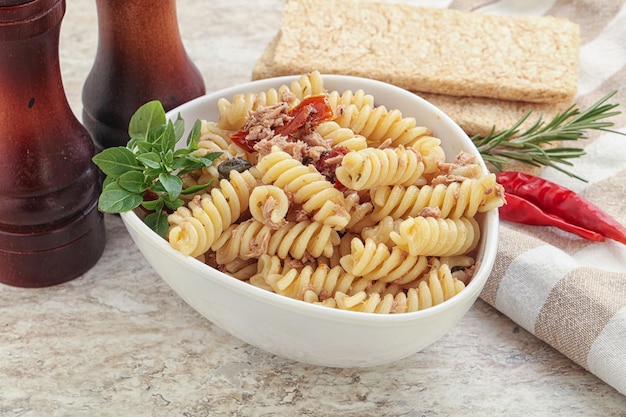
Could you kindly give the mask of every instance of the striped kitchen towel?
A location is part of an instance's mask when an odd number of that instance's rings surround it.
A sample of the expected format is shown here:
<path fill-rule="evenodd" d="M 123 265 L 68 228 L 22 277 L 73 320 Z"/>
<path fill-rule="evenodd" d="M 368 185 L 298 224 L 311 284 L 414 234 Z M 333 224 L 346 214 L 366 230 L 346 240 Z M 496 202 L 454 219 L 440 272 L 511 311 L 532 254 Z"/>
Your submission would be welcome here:
<path fill-rule="evenodd" d="M 626 395 L 626 246 L 611 240 L 599 243 L 586 241 L 553 228 L 517 225 L 502 221 L 501 226 L 499 252 L 493 272 L 480 297 L 521 326 Z M 581 108 L 585 108 L 615 89 L 619 92 L 609 102 L 621 104 L 618 110 L 626 111 L 626 1 L 597 2 L 593 0 L 549 1 L 540 2 L 503 0 L 497 1 L 459 0 L 438 2 L 440 6 L 487 13 L 549 15 L 566 18 L 580 25 L 580 39 L 579 86 L 576 101 Z M 576 161 L 571 170 L 589 182 L 582 182 L 550 169 L 543 170 L 542 176 L 575 190 L 600 207 L 626 226 L 626 136 L 610 133 L 595 135 L 579 145 L 585 147 L 586 155 Z M 626 114 L 612 118 L 616 130 L 626 134 Z"/>

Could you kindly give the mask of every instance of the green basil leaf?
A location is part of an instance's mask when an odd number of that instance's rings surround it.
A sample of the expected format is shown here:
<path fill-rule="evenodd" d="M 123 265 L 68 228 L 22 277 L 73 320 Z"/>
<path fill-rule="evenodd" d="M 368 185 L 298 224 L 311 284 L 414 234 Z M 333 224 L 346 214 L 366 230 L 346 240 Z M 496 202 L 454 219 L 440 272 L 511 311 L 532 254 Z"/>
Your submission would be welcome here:
<path fill-rule="evenodd" d="M 166 191 L 163 185 L 158 181 L 157 181 L 150 187 L 149 188 L 151 192 L 158 194 L 165 193 Z"/>
<path fill-rule="evenodd" d="M 185 122 L 180 113 L 178 113 L 176 121 L 174 123 L 174 130 L 176 141 L 177 142 L 181 139 L 184 133 L 185 129 Z"/>
<path fill-rule="evenodd" d="M 152 144 L 155 151 L 160 151 L 162 146 L 163 141 L 167 126 L 165 124 L 163 125 L 155 126 L 149 131 L 146 139 L 148 143 Z"/>
<path fill-rule="evenodd" d="M 169 151 L 173 151 L 177 142 L 174 125 L 172 121 L 168 121 L 163 133 L 161 140 L 160 147 L 161 152 L 166 153 Z"/>
<path fill-rule="evenodd" d="M 187 148 L 179 148 L 174 151 L 174 157 L 177 158 L 183 158 L 192 153 L 193 151 Z"/>
<path fill-rule="evenodd" d="M 212 152 L 200 157 L 198 157 L 201 161 L 202 159 L 206 166 L 210 166 L 213 162 L 223 154 L 223 152 Z"/>
<path fill-rule="evenodd" d="M 194 150 L 198 149 L 198 141 L 201 136 L 201 131 L 202 125 L 201 120 L 197 119 L 194 124 L 189 134 L 186 142 L 187 146 L 190 150 Z"/>
<path fill-rule="evenodd" d="M 179 198 L 170 200 L 164 199 L 165 206 L 172 210 L 175 210 L 184 205 L 185 202 L 182 199 Z"/>
<path fill-rule="evenodd" d="M 163 155 L 162 156 L 162 161 L 168 172 L 174 171 L 174 169 L 172 165 L 174 160 L 174 151 L 171 149 L 161 154 Z"/>
<path fill-rule="evenodd" d="M 132 151 L 131 151 L 125 147 L 114 147 L 105 149 L 92 158 L 93 162 L 101 169 L 104 174 L 112 176 L 118 176 L 126 172 L 140 169 L 140 167 Z"/>
<path fill-rule="evenodd" d="M 200 185 L 196 185 L 185 188 L 181 193 L 181 195 L 188 195 L 196 193 L 205 189 L 211 185 L 212 181 L 208 182 L 210 183 Z"/>
<path fill-rule="evenodd" d="M 203 166 L 197 164 L 196 162 L 191 159 L 187 159 L 187 155 L 181 156 L 176 157 L 176 154 L 172 162 L 171 166 L 173 170 L 185 169 L 190 170 L 197 169 Z"/>
<path fill-rule="evenodd" d="M 159 169 L 160 167 L 161 158 L 159 154 L 155 152 L 147 152 L 137 156 L 137 160 L 138 160 L 145 166 L 149 168 L 155 169 Z"/>
<path fill-rule="evenodd" d="M 138 171 L 131 171 L 121 175 L 118 179 L 117 182 L 120 187 L 132 193 L 143 194 L 148 187 L 145 178 L 144 174 Z"/>
<path fill-rule="evenodd" d="M 193 155 L 187 155 L 183 158 L 180 158 L 174 162 L 173 166 L 176 169 L 181 169 L 180 175 L 201 168 L 211 166 L 216 158 L 217 158 L 223 153 L 219 152 L 214 152 L 201 157 Z"/>
<path fill-rule="evenodd" d="M 160 168 L 147 168 L 144 170 L 144 174 L 147 179 L 147 181 L 152 182 L 154 182 L 163 171 L 162 167 L 158 167 Z"/>
<path fill-rule="evenodd" d="M 112 176 L 106 176 L 103 182 L 102 188 L 104 188 L 110 184 L 111 183 L 116 182 L 117 178 L 118 177 Z"/>
<path fill-rule="evenodd" d="M 178 176 L 171 174 L 165 173 L 161 173 L 158 178 L 159 179 L 159 183 L 163 186 L 169 197 L 168 199 L 172 201 L 176 199 L 180 194 L 182 190 L 183 184 L 182 179 Z"/>
<path fill-rule="evenodd" d="M 144 104 L 133 114 L 130 120 L 128 132 L 131 138 L 138 137 L 143 138 L 147 138 L 149 133 L 152 129 L 165 123 L 166 119 L 165 111 L 161 102 L 157 100 L 155 100 Z"/>
<path fill-rule="evenodd" d="M 160 211 L 163 209 L 164 205 L 163 201 L 160 197 L 159 199 L 151 200 L 146 200 L 141 203 L 141 204 L 145 209 L 153 211 Z"/>
<path fill-rule="evenodd" d="M 153 152 L 154 148 L 153 144 L 144 140 L 139 140 L 141 141 L 136 141 L 136 152 L 138 154 Z"/>
<path fill-rule="evenodd" d="M 99 210 L 106 213 L 122 213 L 133 209 L 139 206 L 143 200 L 142 196 L 137 194 L 132 193 L 122 188 L 116 183 L 111 183 L 105 188 L 104 188 L 99 198 L 98 205 Z"/>
<path fill-rule="evenodd" d="M 137 142 L 141 140 L 139 137 L 133 137 L 129 139 L 125 147 L 132 151 L 137 147 Z"/>
<path fill-rule="evenodd" d="M 169 229 L 169 225 L 167 220 L 167 216 L 161 211 L 154 212 L 156 213 L 151 213 L 144 218 L 144 223 L 162 237 L 165 238 Z"/>

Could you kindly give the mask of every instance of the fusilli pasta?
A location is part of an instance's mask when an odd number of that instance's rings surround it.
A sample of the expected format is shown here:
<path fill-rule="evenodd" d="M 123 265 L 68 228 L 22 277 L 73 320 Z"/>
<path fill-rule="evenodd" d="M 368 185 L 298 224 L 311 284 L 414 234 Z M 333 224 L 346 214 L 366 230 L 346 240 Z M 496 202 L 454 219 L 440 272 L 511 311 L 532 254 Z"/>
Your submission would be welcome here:
<path fill-rule="evenodd" d="M 478 242 L 480 235 L 478 224 L 474 218 L 445 219 L 433 217 L 418 216 L 405 219 L 400 224 L 397 232 L 391 232 L 390 238 L 396 245 L 413 256 L 423 255 L 428 256 L 453 256 L 467 253 L 474 249 Z"/>
<path fill-rule="evenodd" d="M 343 256 L 340 260 L 341 266 L 348 272 L 356 276 L 362 277 L 366 280 L 372 281 L 376 280 L 382 282 L 394 282 L 401 284 L 412 281 L 421 275 L 427 267 L 427 260 L 425 256 L 411 254 L 397 246 L 394 247 L 390 250 L 385 243 L 378 243 L 374 240 L 369 238 L 364 241 L 358 238 L 353 238 L 351 242 L 351 249 L 350 254 Z"/>
<path fill-rule="evenodd" d="M 364 190 L 386 185 L 411 185 L 417 183 L 424 171 L 424 166 L 419 153 L 412 149 L 401 147 L 383 149 L 371 148 L 348 152 L 335 172 L 338 180 L 345 186 L 352 190 Z"/>
<path fill-rule="evenodd" d="M 432 269 L 426 277 L 420 280 L 416 287 L 411 287 L 405 292 L 401 291 L 393 292 L 372 292 L 360 291 L 351 295 L 344 292 L 336 292 L 334 298 L 334 304 L 337 308 L 354 311 L 374 313 L 401 313 L 422 310 L 440 304 L 456 295 L 466 287 L 463 283 L 453 277 L 448 266 L 443 263 L 440 267 Z"/>
<path fill-rule="evenodd" d="M 292 268 L 284 273 L 273 273 L 269 274 L 265 277 L 265 281 L 272 289 L 276 293 L 309 302 L 318 302 L 331 297 L 338 291 L 347 291 L 356 277 L 346 272 L 339 265 L 331 268 L 326 264 L 320 264 L 316 267 L 308 265 L 300 269 Z"/>
<path fill-rule="evenodd" d="M 186 203 L 168 216 L 170 229 L 167 237 L 172 247 L 238 279 L 268 291 L 321 306 L 371 313 L 401 313 L 421 310 L 439 304 L 452 297 L 470 283 L 476 267 L 475 250 L 480 239 L 479 216 L 504 204 L 503 193 L 493 174 L 486 175 L 473 156 L 461 152 L 449 163 L 440 139 L 427 127 L 417 126 L 415 118 L 403 116 L 400 111 L 375 104 L 374 97 L 362 91 L 326 91 L 320 74 L 316 70 L 288 84 L 264 92 L 244 93 L 218 100 L 218 121 L 203 121 L 197 156 L 213 152 L 223 152 L 213 166 L 186 174 L 183 179 L 184 187 L 214 182 L 200 194 L 192 195 Z M 237 157 L 246 163 L 230 165 Z M 229 180 L 222 178 L 230 169 Z"/>
<path fill-rule="evenodd" d="M 276 255 L 284 260 L 290 257 L 297 259 L 310 259 L 322 256 L 331 257 L 335 246 L 339 241 L 339 236 L 331 227 L 312 221 L 289 222 L 278 229 L 273 229 L 254 219 L 250 219 L 239 224 L 230 226 L 214 244 L 213 249 L 216 253 L 216 259 L 219 264 L 226 264 L 237 258 L 249 259 L 263 254 Z"/>
<path fill-rule="evenodd" d="M 287 223 L 286 218 L 289 208 L 289 200 L 284 190 L 278 187 L 270 185 L 260 185 L 253 189 L 250 196 L 249 206 L 250 212 L 253 218 L 267 226 L 273 229 L 277 229 L 283 226 Z"/>
<path fill-rule="evenodd" d="M 257 169 L 263 174 L 262 179 L 263 183 L 280 187 L 293 196 L 295 203 L 302 205 L 302 209 L 313 216 L 313 220 L 340 229 L 346 226 L 349 221 L 349 214 L 345 207 L 345 199 L 343 193 L 337 189 L 321 174 L 311 166 L 306 166 L 278 147 L 274 146 L 272 152 L 260 158 L 257 164 Z"/>
<path fill-rule="evenodd" d="M 364 136 L 357 135 L 350 129 L 341 127 L 336 121 L 327 121 L 319 124 L 315 130 L 318 133 L 322 136 L 322 138 L 331 142 L 333 146 L 343 146 L 349 150 L 354 150 L 352 151 L 361 150 L 367 148 L 367 142 Z"/>
<path fill-rule="evenodd" d="M 418 138 L 432 133 L 428 128 L 422 126 L 418 126 L 414 118 L 404 118 L 399 110 L 395 110 L 388 111 L 385 106 L 376 106 L 372 104 L 366 104 L 361 107 L 351 104 L 342 108 L 340 116 L 338 120 L 342 121 L 341 126 L 350 128 L 357 134 L 367 137 L 369 146 L 376 147 L 381 145 L 387 141 L 390 141 L 391 146 L 405 145 L 408 146 L 416 142 Z"/>
<path fill-rule="evenodd" d="M 187 255 L 198 256 L 208 251 L 211 246 L 220 236 L 225 229 L 238 220 L 242 213 L 247 210 L 251 191 L 257 184 L 256 178 L 248 171 L 241 173 L 231 170 L 230 181 L 225 179 L 221 180 L 219 188 L 213 188 L 209 194 L 195 196 L 189 203 L 187 207 L 181 207 L 168 217 L 171 226 L 168 235 L 168 239 L 172 247 Z"/>
<path fill-rule="evenodd" d="M 371 191 L 371 201 L 374 208 L 371 216 L 374 221 L 380 221 L 389 215 L 395 219 L 418 216 L 426 208 L 437 208 L 441 217 L 448 218 L 473 217 L 479 212 L 485 212 L 498 207 L 501 203 L 501 198 L 498 194 L 495 174 L 492 173 L 478 178 L 469 178 L 448 184 L 426 185 L 421 187 L 412 185 L 407 187 L 399 186 L 381 186 Z"/>

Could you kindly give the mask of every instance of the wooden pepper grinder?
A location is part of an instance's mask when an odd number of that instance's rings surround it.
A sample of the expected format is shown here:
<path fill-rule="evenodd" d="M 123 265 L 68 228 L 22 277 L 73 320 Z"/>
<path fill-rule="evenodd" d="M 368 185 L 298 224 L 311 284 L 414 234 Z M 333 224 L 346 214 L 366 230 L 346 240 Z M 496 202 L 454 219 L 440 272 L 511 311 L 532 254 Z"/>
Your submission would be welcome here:
<path fill-rule="evenodd" d="M 5 0 L 0 3 L 0 282 L 18 287 L 42 287 L 62 283 L 78 277 L 92 267 L 101 256 L 105 243 L 104 217 L 97 209 L 97 201 L 100 191 L 98 168 L 90 161 L 96 149 L 89 134 L 72 113 L 63 88 L 59 62 L 59 42 L 60 28 L 66 7 L 65 0 Z"/>
<path fill-rule="evenodd" d="M 166 111 L 205 93 L 205 86 L 201 75 L 186 53 L 180 35 L 177 17 L 175 0 L 97 0 L 98 26 L 98 45 L 94 63 L 83 87 L 83 122 L 96 142 L 103 148 L 126 145 L 128 138 L 128 126 L 131 116 L 142 104 L 155 99 L 161 101 Z"/>

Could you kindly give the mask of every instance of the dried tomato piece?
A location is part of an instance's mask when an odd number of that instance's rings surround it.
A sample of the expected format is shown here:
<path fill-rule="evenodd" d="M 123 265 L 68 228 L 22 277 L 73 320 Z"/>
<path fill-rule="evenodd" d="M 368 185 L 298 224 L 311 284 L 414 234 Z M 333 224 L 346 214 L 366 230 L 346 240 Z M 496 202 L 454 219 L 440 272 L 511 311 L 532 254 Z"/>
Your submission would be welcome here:
<path fill-rule="evenodd" d="M 333 115 L 332 109 L 324 95 L 318 95 L 314 96 L 310 96 L 302 100 L 302 102 L 290 110 L 289 114 L 293 118 L 284 125 L 276 128 L 274 133 L 279 134 L 284 136 L 288 136 L 303 127 L 307 126 L 311 128 L 326 120 L 332 119 Z"/>
<path fill-rule="evenodd" d="M 251 153 L 254 152 L 254 146 L 256 142 L 247 140 L 248 131 L 244 130 L 240 130 L 230 136 L 231 141 L 247 152 Z"/>
<path fill-rule="evenodd" d="M 331 120 L 333 117 L 333 111 L 324 94 L 307 97 L 289 111 L 290 120 L 282 126 L 276 127 L 273 132 L 288 137 L 302 128 L 312 129 L 320 123 L 326 120 Z M 247 152 L 254 152 L 254 146 L 257 140 L 248 140 L 248 129 L 243 129 L 229 136 L 232 141 Z"/>

